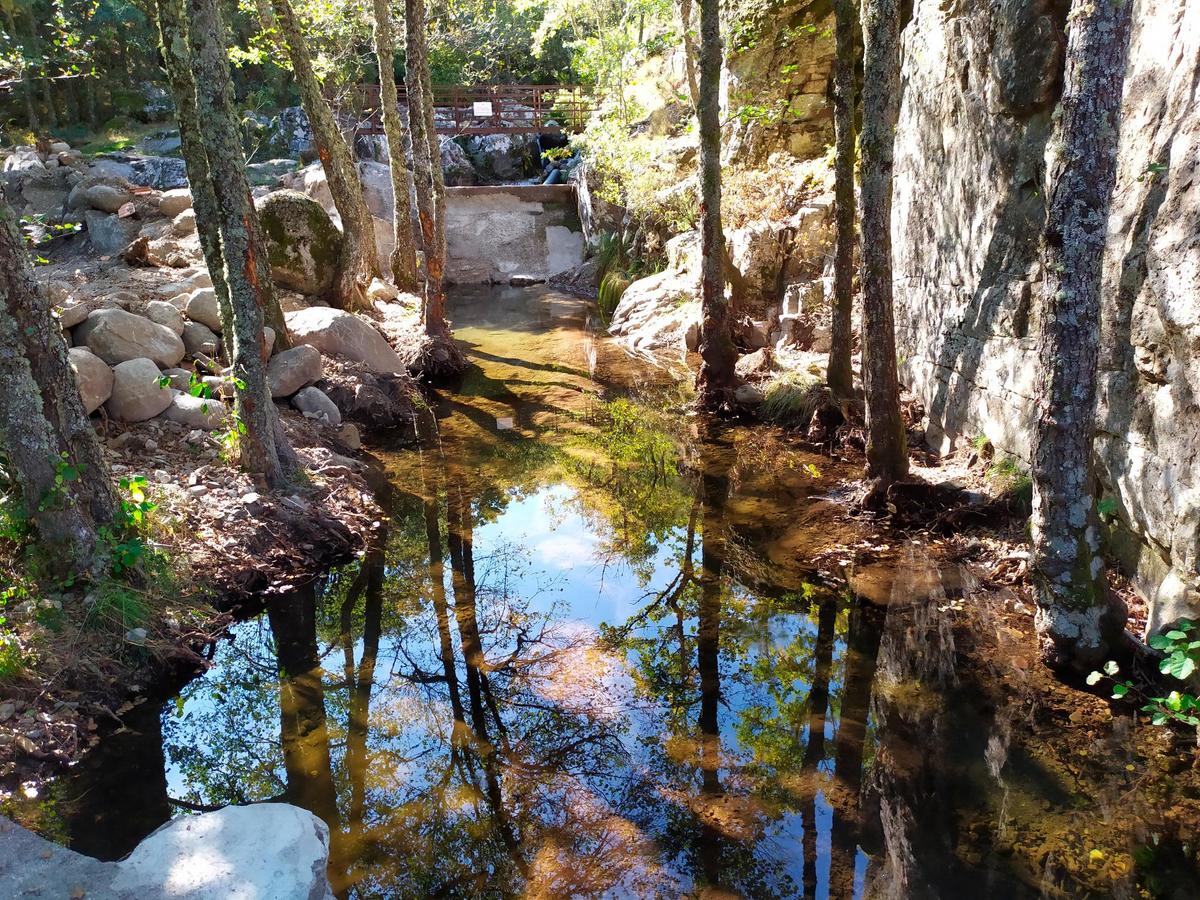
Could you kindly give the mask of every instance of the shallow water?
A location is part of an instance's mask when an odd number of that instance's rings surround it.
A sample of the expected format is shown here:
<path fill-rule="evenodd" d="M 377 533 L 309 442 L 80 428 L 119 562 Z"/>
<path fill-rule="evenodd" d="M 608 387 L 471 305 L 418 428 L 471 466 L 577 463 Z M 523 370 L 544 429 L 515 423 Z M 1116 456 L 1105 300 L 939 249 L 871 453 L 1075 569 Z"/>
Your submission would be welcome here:
<path fill-rule="evenodd" d="M 840 897 L 1189 896 L 1191 849 L 1161 814 L 1180 798 L 1153 800 L 1124 718 L 1069 736 L 1050 720 L 1041 673 L 1019 664 L 1021 644 L 1001 616 L 1001 600 L 974 589 L 972 576 L 918 542 L 896 544 L 851 521 L 831 497 L 851 473 L 767 430 L 720 429 L 686 413 L 686 396 L 669 372 L 632 359 L 588 330 L 586 304 L 541 288 L 458 291 L 450 308 L 474 368 L 435 405 L 421 450 L 372 447 L 386 470 L 386 538 L 381 547 L 236 627 L 209 671 L 162 708 L 136 713 L 59 787 L 55 831 L 79 850 L 116 858 L 169 816 L 231 803 L 284 800 L 309 808 L 330 824 L 330 879 L 340 897 Z M 987 639 L 972 651 L 960 645 L 964 617 Z"/>

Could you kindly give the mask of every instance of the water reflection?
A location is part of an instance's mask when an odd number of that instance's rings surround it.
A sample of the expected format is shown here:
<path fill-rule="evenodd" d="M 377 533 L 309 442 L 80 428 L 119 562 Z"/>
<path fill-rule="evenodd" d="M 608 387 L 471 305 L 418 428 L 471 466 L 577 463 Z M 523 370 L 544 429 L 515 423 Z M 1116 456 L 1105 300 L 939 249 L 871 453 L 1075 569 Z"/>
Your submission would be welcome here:
<path fill-rule="evenodd" d="M 388 529 L 378 548 L 238 626 L 210 672 L 164 708 L 160 727 L 137 732 L 149 779 L 123 799 L 110 789 L 105 803 L 138 815 L 97 817 L 78 797 L 133 776 L 105 763 L 69 782 L 62 806 L 75 845 L 117 856 L 174 810 L 283 799 L 311 809 L 331 826 L 330 878 L 339 897 L 864 897 L 1053 896 L 1114 887 L 1118 880 L 1087 863 L 1088 846 L 1065 838 L 1062 823 L 1091 814 L 1108 776 L 1073 782 L 1037 756 L 1021 686 L 1007 669 L 964 665 L 955 627 L 963 615 L 984 615 L 984 601 L 954 609 L 955 594 L 974 595 L 969 578 L 909 546 L 899 560 L 848 580 L 814 561 L 820 551 L 875 537 L 830 512 L 828 463 L 770 435 L 709 428 L 680 414 L 663 374 L 638 368 L 586 333 L 579 304 L 537 292 L 474 307 L 460 296 L 457 325 L 478 363 L 460 389 L 445 396 L 419 450 L 377 450 L 389 473 Z M 1112 859 L 1128 858 L 1128 838 L 1114 831 L 1103 846 Z M 507 415 L 518 427 L 500 432 L 494 422 Z M 1026 838 L 1038 828 L 1044 851 Z"/>

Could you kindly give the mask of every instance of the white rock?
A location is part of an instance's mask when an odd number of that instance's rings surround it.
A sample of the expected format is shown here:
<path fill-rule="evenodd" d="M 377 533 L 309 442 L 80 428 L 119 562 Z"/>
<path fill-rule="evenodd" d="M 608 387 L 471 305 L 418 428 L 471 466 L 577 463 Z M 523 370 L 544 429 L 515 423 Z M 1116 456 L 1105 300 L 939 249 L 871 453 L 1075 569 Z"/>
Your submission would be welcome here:
<path fill-rule="evenodd" d="M 160 414 L 170 405 L 176 392 L 170 388 L 160 386 L 159 381 L 161 376 L 158 368 L 151 359 L 141 358 L 121 362 L 113 368 L 114 381 L 111 394 L 104 406 L 109 416 L 119 421 L 130 422 L 144 421 Z"/>
<path fill-rule="evenodd" d="M 196 232 L 197 228 L 194 210 L 190 209 L 186 209 L 174 217 L 169 230 L 174 237 L 185 237 Z"/>
<path fill-rule="evenodd" d="M 295 343 L 312 345 L 324 354 L 335 355 L 363 363 L 374 373 L 398 374 L 406 371 L 402 361 L 381 333 L 366 320 L 344 311 L 325 307 L 311 307 L 307 309 L 285 314 L 287 325 Z"/>
<path fill-rule="evenodd" d="M 336 405 L 321 391 L 315 387 L 307 387 L 296 393 L 291 400 L 292 405 L 307 417 L 312 418 L 324 424 L 336 427 L 341 424 L 341 415 Z"/>
<path fill-rule="evenodd" d="M 98 183 L 92 185 L 84 190 L 84 199 L 92 208 L 108 213 L 117 213 L 124 205 L 132 200 L 132 196 L 129 192 L 105 183 Z"/>
<path fill-rule="evenodd" d="M 276 337 L 275 331 L 269 326 L 264 326 L 263 331 L 264 342 L 263 343 L 263 351 L 262 355 L 264 360 L 269 359 L 273 353 Z"/>
<path fill-rule="evenodd" d="M 305 344 L 299 344 L 294 347 L 276 354 L 268 363 L 266 369 L 266 376 L 273 398 L 287 397 L 320 379 L 322 375 L 323 367 L 321 354 L 315 347 Z"/>
<path fill-rule="evenodd" d="M 165 191 L 161 194 L 159 201 L 159 210 L 162 215 L 170 218 L 174 218 L 192 207 L 192 199 L 189 188 L 178 188 Z"/>
<path fill-rule="evenodd" d="M 187 317 L 206 326 L 216 333 L 220 333 L 222 329 L 219 307 L 215 292 L 211 287 L 202 287 L 192 291 L 187 301 L 184 312 Z"/>
<path fill-rule="evenodd" d="M 184 320 L 179 310 L 172 303 L 165 301 L 158 300 L 148 302 L 146 306 L 146 316 L 151 320 L 170 329 L 177 335 L 182 335 L 184 330 Z"/>
<path fill-rule="evenodd" d="M 115 364 L 138 358 L 149 358 L 162 367 L 176 366 L 183 357 L 185 349 L 181 338 L 170 329 L 147 318 L 119 309 L 100 309 L 92 312 L 84 323 L 75 330 L 74 338 L 76 343 L 85 345 L 107 363 Z"/>
<path fill-rule="evenodd" d="M 68 351 L 70 364 L 75 376 L 85 410 L 89 415 L 101 406 L 111 396 L 114 379 L 113 371 L 110 366 L 85 347 L 73 347 Z"/>

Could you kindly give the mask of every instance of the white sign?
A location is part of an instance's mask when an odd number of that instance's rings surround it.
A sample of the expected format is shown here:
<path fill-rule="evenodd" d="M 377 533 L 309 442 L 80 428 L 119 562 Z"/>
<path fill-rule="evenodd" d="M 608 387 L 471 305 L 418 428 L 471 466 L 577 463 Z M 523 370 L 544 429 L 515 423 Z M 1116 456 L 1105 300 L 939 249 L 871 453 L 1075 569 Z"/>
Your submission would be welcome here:
<path fill-rule="evenodd" d="M 477 101 L 473 103 L 473 115 L 477 117 L 490 117 L 494 114 L 491 101 Z"/>

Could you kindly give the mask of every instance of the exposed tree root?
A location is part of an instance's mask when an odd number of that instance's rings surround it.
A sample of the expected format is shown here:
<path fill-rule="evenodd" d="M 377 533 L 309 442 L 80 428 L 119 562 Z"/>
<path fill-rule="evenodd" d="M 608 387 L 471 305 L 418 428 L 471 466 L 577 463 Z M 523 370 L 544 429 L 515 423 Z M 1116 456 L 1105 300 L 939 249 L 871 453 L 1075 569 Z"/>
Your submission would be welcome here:
<path fill-rule="evenodd" d="M 461 349 L 449 333 L 430 335 L 423 332 L 411 332 L 406 335 L 397 335 L 394 339 L 394 346 L 408 370 L 413 376 L 426 379 L 444 379 L 460 374 L 467 368 L 467 361 Z"/>

